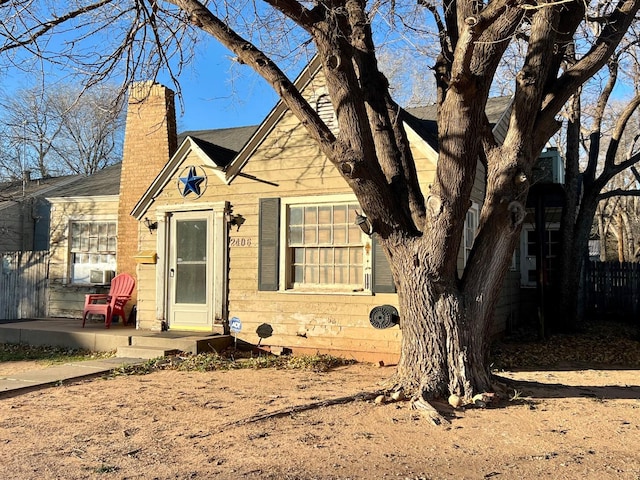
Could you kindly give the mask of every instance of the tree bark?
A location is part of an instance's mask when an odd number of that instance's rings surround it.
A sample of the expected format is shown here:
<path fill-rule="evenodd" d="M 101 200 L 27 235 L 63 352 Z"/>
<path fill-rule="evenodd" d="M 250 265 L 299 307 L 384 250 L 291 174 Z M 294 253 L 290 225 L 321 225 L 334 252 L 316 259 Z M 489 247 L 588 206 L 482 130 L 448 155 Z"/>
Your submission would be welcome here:
<path fill-rule="evenodd" d="M 398 387 L 402 387 L 405 392 L 418 398 L 424 396 L 445 398 L 453 392 L 462 398 L 471 399 L 475 393 L 491 390 L 490 373 L 488 369 L 486 342 L 482 341 L 484 334 L 480 329 L 482 322 L 472 319 L 473 306 L 454 284 L 443 282 L 434 282 L 422 257 L 424 249 L 419 246 L 425 239 L 414 239 L 392 249 L 392 256 L 397 259 L 392 268 L 398 284 L 399 303 L 401 315 L 402 343 L 401 355 L 396 374 L 393 379 Z"/>

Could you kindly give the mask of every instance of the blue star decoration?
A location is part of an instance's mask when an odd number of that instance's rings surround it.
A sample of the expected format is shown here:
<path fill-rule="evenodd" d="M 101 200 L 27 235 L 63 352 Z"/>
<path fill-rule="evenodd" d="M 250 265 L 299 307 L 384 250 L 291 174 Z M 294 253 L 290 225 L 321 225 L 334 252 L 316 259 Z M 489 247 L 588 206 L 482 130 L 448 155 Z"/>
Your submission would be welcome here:
<path fill-rule="evenodd" d="M 192 192 L 199 197 L 201 194 L 200 184 L 205 180 L 205 177 L 197 175 L 196 168 L 195 166 L 190 166 L 188 173 L 186 177 L 180 177 L 179 180 L 184 186 L 181 192 L 182 196 L 185 197 Z"/>

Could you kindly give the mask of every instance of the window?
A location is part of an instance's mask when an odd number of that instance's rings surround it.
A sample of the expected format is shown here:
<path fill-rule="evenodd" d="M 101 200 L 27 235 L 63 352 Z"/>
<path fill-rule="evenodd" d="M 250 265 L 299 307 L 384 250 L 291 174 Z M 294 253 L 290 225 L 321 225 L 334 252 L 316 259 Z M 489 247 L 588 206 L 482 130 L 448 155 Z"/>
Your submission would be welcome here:
<path fill-rule="evenodd" d="M 303 286 L 328 287 L 339 287 L 353 289 L 362 289 L 363 285 L 364 251 L 363 232 L 354 222 L 356 212 L 359 208 L 358 203 L 343 203 L 345 204 L 292 205 L 288 206 L 288 222 L 287 243 L 289 263 L 288 289 Z"/>
<path fill-rule="evenodd" d="M 91 270 L 108 271 L 114 271 L 116 267 L 116 250 L 117 246 L 116 227 L 116 222 L 101 222 L 77 221 L 70 224 L 70 242 L 71 282 L 84 284 L 93 283 L 104 283 L 95 276 L 92 283 Z"/>
<path fill-rule="evenodd" d="M 464 265 L 466 266 L 469 257 L 473 246 L 479 223 L 479 206 L 474 202 L 467 212 L 464 227 L 464 236 L 463 243 L 464 253 L 463 251 Z"/>
<path fill-rule="evenodd" d="M 537 256 L 540 248 L 535 229 L 528 226 L 523 229 L 521 281 L 522 286 L 529 287 L 535 287 L 538 273 L 537 262 Z M 553 280 L 557 273 L 558 268 L 560 241 L 560 236 L 559 225 L 558 224 L 548 225 L 544 232 L 543 249 L 542 253 L 543 259 L 546 263 L 546 271 L 545 284 L 553 283 Z"/>
<path fill-rule="evenodd" d="M 259 203 L 258 260 L 257 282 L 259 291 L 280 291 L 314 293 L 318 292 L 353 293 L 394 293 L 395 287 L 390 268 L 375 235 L 369 237 L 355 224 L 356 210 L 361 211 L 353 195 L 322 196 L 283 198 L 260 198 Z"/>

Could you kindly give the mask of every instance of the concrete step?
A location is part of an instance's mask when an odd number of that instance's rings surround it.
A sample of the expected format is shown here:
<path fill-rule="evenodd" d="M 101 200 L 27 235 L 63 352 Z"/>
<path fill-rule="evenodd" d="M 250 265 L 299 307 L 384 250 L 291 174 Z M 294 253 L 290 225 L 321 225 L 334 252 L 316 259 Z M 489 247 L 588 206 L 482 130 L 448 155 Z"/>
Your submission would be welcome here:
<path fill-rule="evenodd" d="M 228 347 L 232 341 L 232 337 L 227 335 L 197 336 L 197 335 L 179 338 L 168 338 L 159 336 L 137 335 L 131 335 L 131 347 L 151 347 L 159 349 L 171 349 L 194 354 L 205 352 L 217 351 L 221 351 Z"/>
<path fill-rule="evenodd" d="M 128 346 L 118 346 L 116 353 L 116 357 L 131 358 L 137 358 L 150 359 L 167 356 L 178 352 L 179 350 L 175 348 L 165 348 L 150 346 L 141 346 L 132 345 Z"/>

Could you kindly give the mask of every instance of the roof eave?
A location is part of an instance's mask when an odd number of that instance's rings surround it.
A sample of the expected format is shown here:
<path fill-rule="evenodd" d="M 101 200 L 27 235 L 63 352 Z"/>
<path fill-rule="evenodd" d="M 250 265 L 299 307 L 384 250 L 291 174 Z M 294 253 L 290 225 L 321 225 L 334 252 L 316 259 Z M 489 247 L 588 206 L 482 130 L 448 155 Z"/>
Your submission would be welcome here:
<path fill-rule="evenodd" d="M 192 151 L 207 165 L 207 169 L 212 171 L 223 182 L 227 183 L 226 176 L 223 168 L 217 165 L 197 144 L 191 136 L 187 136 L 171 158 L 166 164 L 133 208 L 130 214 L 138 220 L 142 219 L 159 194 L 169 182 L 183 162 Z"/>
<path fill-rule="evenodd" d="M 282 117 L 288 108 L 280 99 L 249 140 L 234 159 L 225 170 L 226 184 L 231 183 L 240 173 L 253 154 Z M 322 65 L 319 56 L 315 55 L 312 59 L 302 71 L 293 83 L 297 90 L 302 90 L 310 83 Z"/>

